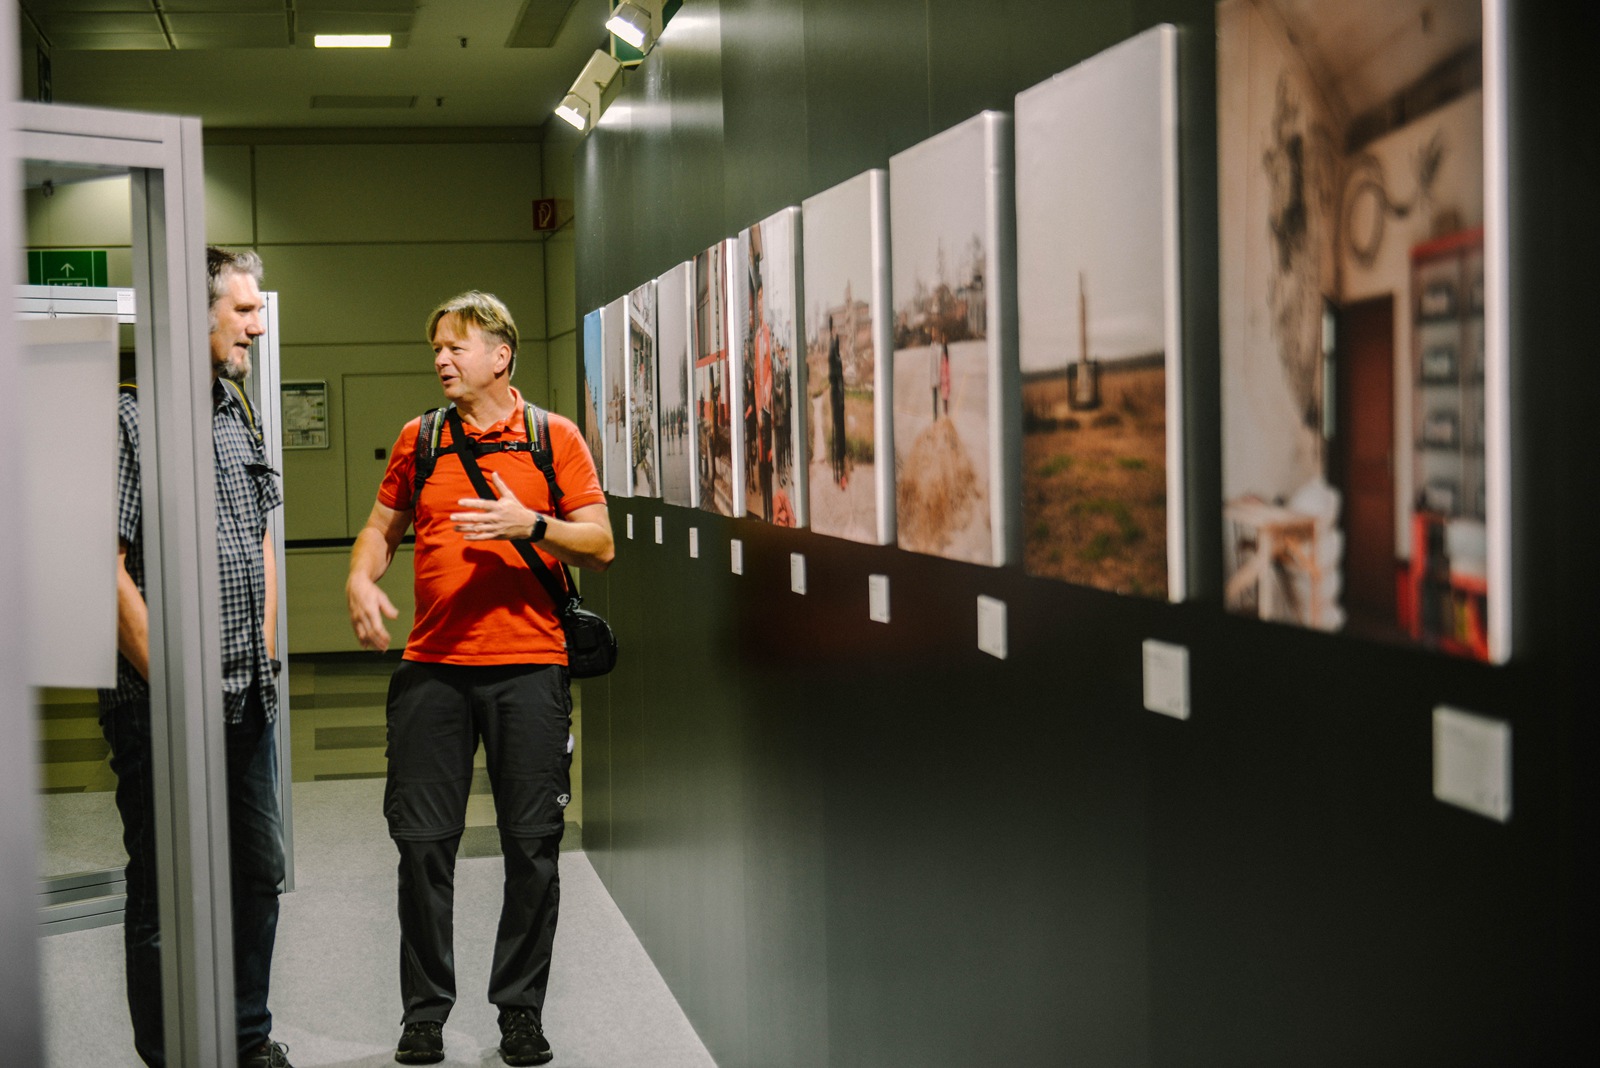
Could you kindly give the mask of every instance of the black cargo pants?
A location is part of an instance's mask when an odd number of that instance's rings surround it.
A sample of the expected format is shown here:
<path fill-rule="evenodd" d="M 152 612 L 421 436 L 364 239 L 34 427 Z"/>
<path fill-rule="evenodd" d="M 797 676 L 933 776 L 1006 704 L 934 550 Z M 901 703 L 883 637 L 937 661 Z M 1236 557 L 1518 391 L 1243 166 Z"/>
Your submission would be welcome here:
<path fill-rule="evenodd" d="M 404 1022 L 445 1021 L 454 1002 L 453 915 L 454 872 L 479 739 L 483 742 L 505 865 L 504 892 L 488 992 L 490 1003 L 500 1007 L 527 1007 L 542 1014 L 559 907 L 558 856 L 569 792 L 571 703 L 567 668 L 559 665 L 466 666 L 402 661 L 390 683 L 387 713 L 387 782 L 383 809 L 399 853 L 398 898 L 401 935 L 400 976 Z"/>

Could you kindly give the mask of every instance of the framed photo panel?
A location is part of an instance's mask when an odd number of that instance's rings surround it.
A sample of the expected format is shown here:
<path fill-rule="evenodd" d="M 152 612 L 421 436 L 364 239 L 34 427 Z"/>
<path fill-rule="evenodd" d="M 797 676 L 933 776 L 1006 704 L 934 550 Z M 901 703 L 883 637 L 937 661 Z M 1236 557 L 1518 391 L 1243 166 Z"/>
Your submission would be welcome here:
<path fill-rule="evenodd" d="M 1122 593 L 1180 600 L 1185 596 L 1178 224 L 1176 30 L 1166 25 L 1152 28 L 1016 96 L 1017 295 L 1021 381 L 1023 563 L 1027 572 Z"/>
<path fill-rule="evenodd" d="M 800 451 L 806 465 L 810 528 L 818 532 L 869 544 L 891 544 L 895 539 L 894 487 L 892 322 L 889 314 L 888 171 L 876 168 L 803 201 L 806 398 L 808 433 Z"/>
<path fill-rule="evenodd" d="M 601 486 L 605 487 L 604 448 L 604 397 L 602 323 L 602 311 L 597 309 L 585 315 L 583 322 L 584 419 L 583 426 L 585 440 L 596 467 Z"/>
<path fill-rule="evenodd" d="M 604 489 L 611 496 L 632 497 L 631 435 L 629 426 L 628 365 L 628 298 L 620 297 L 602 307 L 602 376 L 605 394 L 603 464 L 605 472 Z"/>
<path fill-rule="evenodd" d="M 1503 663 L 1511 654 L 1510 523 L 1503 0 L 1402 3 L 1359 25 L 1342 18 L 1339 5 L 1270 0 L 1225 0 L 1217 5 L 1223 536 L 1226 605 L 1235 612 L 1295 625 L 1413 644 L 1468 658 Z"/>
<path fill-rule="evenodd" d="M 691 264 L 685 263 L 672 268 L 657 280 L 657 335 L 660 364 L 658 401 L 660 438 L 661 497 L 667 504 L 692 506 L 694 465 L 690 448 L 689 362 L 690 334 L 690 286 Z"/>
<path fill-rule="evenodd" d="M 631 291 L 627 299 L 628 323 L 628 388 L 630 452 L 632 467 L 632 494 L 639 497 L 660 497 L 660 479 L 659 431 L 657 417 L 656 284 L 652 279 Z"/>
<path fill-rule="evenodd" d="M 797 462 L 798 446 L 804 441 L 803 368 L 799 338 L 798 295 L 799 208 L 788 208 L 740 232 L 734 247 L 731 311 L 738 369 L 742 447 L 738 466 L 744 492 L 745 514 L 782 526 L 805 525 L 804 465 Z"/>
<path fill-rule="evenodd" d="M 696 503 L 700 509 L 730 516 L 737 515 L 733 464 L 735 403 L 727 309 L 728 277 L 728 255 L 730 242 L 721 241 L 697 255 L 692 262 L 692 290 L 694 306 L 690 322 L 693 360 L 692 377 Z"/>
<path fill-rule="evenodd" d="M 1008 114 L 985 112 L 891 158 L 889 170 L 893 343 L 894 444 L 898 541 L 904 549 L 1000 567 L 1017 557 L 1016 493 L 1020 435 L 1014 421 L 1018 379 L 1012 274 L 1015 262 L 1012 187 L 1012 130 Z"/>

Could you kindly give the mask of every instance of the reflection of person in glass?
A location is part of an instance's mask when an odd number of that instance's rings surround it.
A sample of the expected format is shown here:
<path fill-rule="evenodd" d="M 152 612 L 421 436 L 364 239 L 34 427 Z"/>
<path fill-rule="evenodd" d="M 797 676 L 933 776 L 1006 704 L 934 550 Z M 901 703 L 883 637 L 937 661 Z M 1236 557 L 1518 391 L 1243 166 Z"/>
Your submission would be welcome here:
<path fill-rule="evenodd" d="M 285 865 L 277 790 L 276 566 L 266 515 L 283 502 L 276 475 L 268 465 L 253 412 L 247 409 L 241 387 L 250 370 L 250 346 L 262 333 L 261 261 L 254 252 L 233 253 L 207 248 L 217 546 L 220 583 L 223 708 L 225 726 L 238 1062 L 241 1068 L 289 1068 L 284 1046 L 270 1041 L 269 980 Z M 128 858 L 124 920 L 128 999 L 136 1052 L 152 1068 L 165 1066 L 151 741 L 148 613 L 142 538 L 139 410 L 132 393 L 119 395 L 118 532 L 118 686 L 99 694 L 102 728 L 109 743 Z"/>
<path fill-rule="evenodd" d="M 845 387 L 839 336 L 830 322 L 828 365 L 831 425 L 830 445 L 833 477 L 840 489 L 846 489 L 848 482 L 846 463 L 847 452 L 845 430 Z"/>
<path fill-rule="evenodd" d="M 487 997 L 499 1010 L 501 1058 L 511 1065 L 542 1064 L 553 1056 L 541 1028 L 559 903 L 558 856 L 570 794 L 570 698 L 565 639 L 555 603 L 511 541 L 527 541 L 558 574 L 558 562 L 601 572 L 615 555 L 608 512 L 591 457 L 574 423 L 550 412 L 546 444 L 561 495 L 557 497 L 531 454 L 524 399 L 510 384 L 519 334 L 504 304 L 489 294 L 469 291 L 435 308 L 426 326 L 445 399 L 453 403 L 432 473 L 418 486 L 415 460 L 421 417 L 401 428 L 372 511 L 353 548 L 347 590 L 352 627 L 362 646 L 382 651 L 390 644 L 383 618 L 396 619 L 396 608 L 378 586 L 407 530 L 415 528 L 415 622 L 388 691 L 386 818 L 399 855 L 400 981 L 404 1026 L 395 1057 L 402 1063 L 436 1063 L 444 1058 L 442 1028 L 456 1000 L 455 971 L 451 942 L 454 872 L 480 738 L 483 743 L 504 861 L 504 893 Z M 481 498 L 454 447 L 459 430 L 497 498 Z"/>

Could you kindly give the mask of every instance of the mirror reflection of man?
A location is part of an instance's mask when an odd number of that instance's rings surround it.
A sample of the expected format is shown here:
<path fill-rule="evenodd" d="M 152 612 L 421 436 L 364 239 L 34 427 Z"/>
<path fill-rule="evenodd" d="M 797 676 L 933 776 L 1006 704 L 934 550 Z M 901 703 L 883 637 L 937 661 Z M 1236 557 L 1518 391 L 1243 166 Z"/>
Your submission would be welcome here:
<path fill-rule="evenodd" d="M 388 694 L 385 814 L 397 849 L 402 1031 L 394 1058 L 402 1064 L 430 1064 L 445 1059 L 442 1029 L 457 997 L 452 943 L 454 872 L 479 740 L 483 744 L 504 860 L 504 894 L 487 996 L 499 1010 L 500 1056 L 509 1065 L 539 1065 L 552 1059 L 542 1020 L 559 904 L 558 860 L 569 786 L 571 703 L 565 642 L 556 604 L 510 541 L 528 542 L 559 575 L 559 563 L 602 572 L 613 561 L 614 545 L 606 501 L 583 436 L 569 419 L 549 413 L 547 441 L 559 499 L 529 452 L 529 421 L 522 396 L 511 384 L 519 334 L 503 302 L 474 290 L 436 307 L 425 326 L 448 409 L 431 472 L 418 479 L 417 450 L 422 418 L 413 419 L 400 431 L 370 517 L 354 545 L 346 591 L 352 626 L 362 646 L 383 652 L 391 642 L 384 620 L 397 618 L 396 607 L 377 585 L 407 530 L 415 527 L 415 620 Z M 464 437 L 496 498 L 480 498 L 456 448 Z"/>
<path fill-rule="evenodd" d="M 220 586 L 223 707 L 225 726 L 237 1033 L 240 1068 L 290 1068 L 283 1044 L 271 1042 L 267 998 L 285 863 L 278 795 L 277 741 L 276 568 L 266 515 L 283 500 L 242 390 L 254 340 L 262 334 L 262 263 L 255 253 L 207 248 L 217 548 Z M 152 1068 L 165 1066 L 149 695 L 149 631 L 145 584 L 138 405 L 131 389 L 119 395 L 118 528 L 118 687 L 100 692 L 101 723 L 118 781 L 116 796 L 128 856 L 124 926 L 128 1000 L 137 1053 Z"/>

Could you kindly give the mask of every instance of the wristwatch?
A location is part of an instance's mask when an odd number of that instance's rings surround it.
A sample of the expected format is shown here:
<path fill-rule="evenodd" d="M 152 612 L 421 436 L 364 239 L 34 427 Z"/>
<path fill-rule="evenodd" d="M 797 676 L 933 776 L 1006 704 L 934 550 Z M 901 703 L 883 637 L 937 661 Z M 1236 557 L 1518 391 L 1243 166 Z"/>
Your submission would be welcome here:
<path fill-rule="evenodd" d="M 541 541 L 545 536 L 547 529 L 547 518 L 542 514 L 536 513 L 535 520 L 528 541 L 535 543 Z"/>

